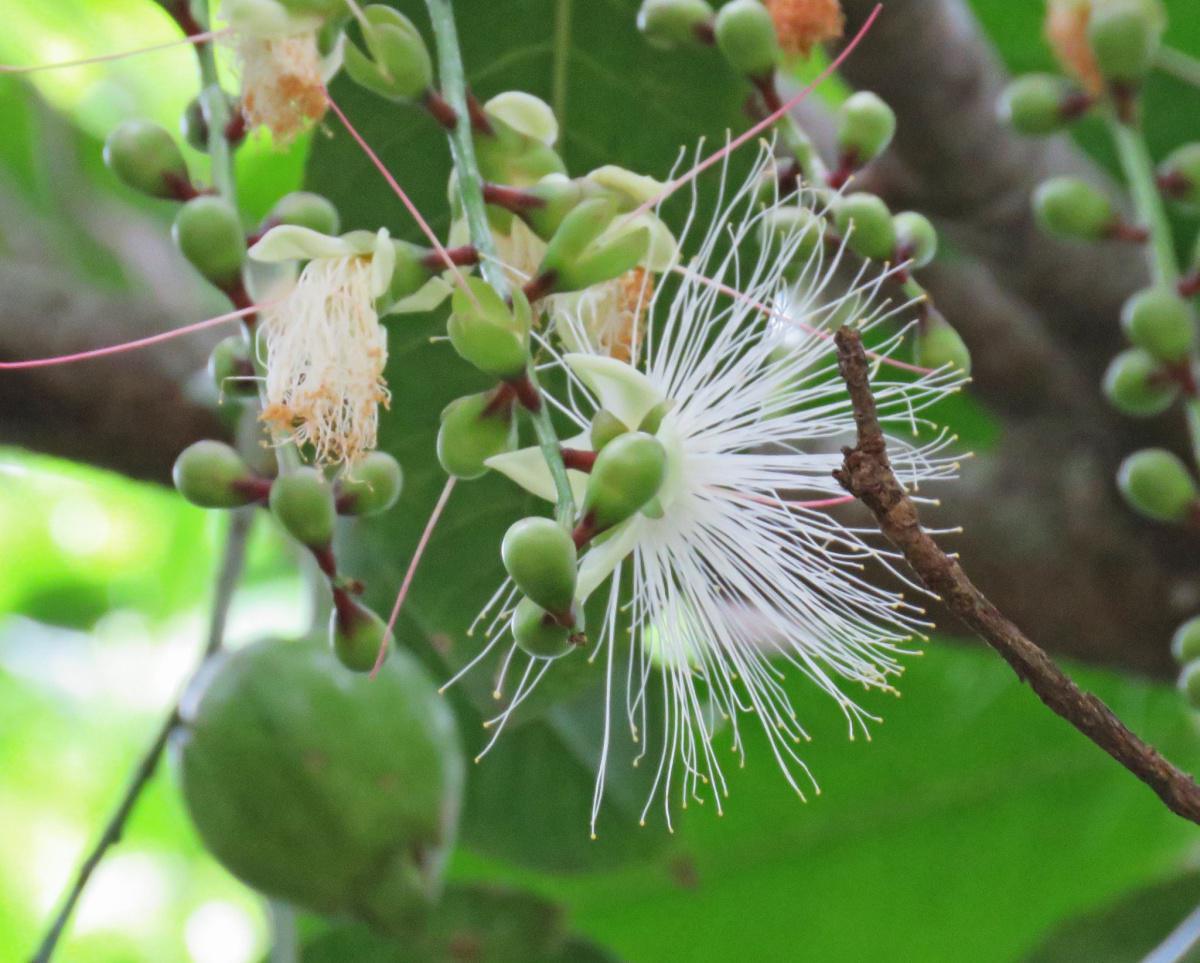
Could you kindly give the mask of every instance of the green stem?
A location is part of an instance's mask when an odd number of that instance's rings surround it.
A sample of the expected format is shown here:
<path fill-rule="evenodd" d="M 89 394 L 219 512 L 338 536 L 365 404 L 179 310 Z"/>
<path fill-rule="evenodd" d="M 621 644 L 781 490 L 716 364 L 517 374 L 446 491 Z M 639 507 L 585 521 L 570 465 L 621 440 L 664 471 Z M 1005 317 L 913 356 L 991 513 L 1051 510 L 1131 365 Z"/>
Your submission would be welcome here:
<path fill-rule="evenodd" d="M 1174 285 L 1180 276 L 1171 228 L 1162 199 L 1157 187 L 1152 160 L 1141 131 L 1136 125 L 1124 123 L 1112 117 L 1109 122 L 1123 170 L 1131 191 L 1139 220 L 1150 233 L 1147 254 L 1148 265 L 1157 284 Z"/>
<path fill-rule="evenodd" d="M 457 183 L 472 242 L 480 256 L 482 273 L 485 279 L 502 297 L 509 297 L 509 285 L 500 263 L 488 219 L 482 191 L 482 181 L 475 155 L 468 109 L 466 80 L 451 0 L 427 0 L 436 46 L 442 95 L 456 111 L 458 119 L 455 129 L 450 132 L 450 145 L 457 176 Z M 537 412 L 529 412 L 541 451 L 554 481 L 557 496 L 556 517 L 563 526 L 569 528 L 574 522 L 575 507 L 573 494 L 561 454 L 561 449 L 547 405 L 543 403 Z M 533 363 L 527 368 L 527 377 L 540 397 L 541 391 Z"/>
<path fill-rule="evenodd" d="M 1167 47 L 1162 47 L 1159 52 L 1156 59 L 1156 66 L 1161 70 L 1190 85 L 1200 88 L 1200 60 L 1180 51 Z"/>

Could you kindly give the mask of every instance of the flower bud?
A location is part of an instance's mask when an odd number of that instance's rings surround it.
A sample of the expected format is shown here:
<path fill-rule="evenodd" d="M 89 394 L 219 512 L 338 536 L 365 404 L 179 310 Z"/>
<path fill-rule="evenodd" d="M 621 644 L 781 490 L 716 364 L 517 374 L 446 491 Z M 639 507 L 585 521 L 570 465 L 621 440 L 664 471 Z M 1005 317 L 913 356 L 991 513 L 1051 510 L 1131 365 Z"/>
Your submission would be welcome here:
<path fill-rule="evenodd" d="M 1158 180 L 1160 188 L 1164 194 L 1193 213 L 1200 213 L 1200 141 L 1181 146 L 1168 155 L 1158 169 Z"/>
<path fill-rule="evenodd" d="M 556 292 L 577 291 L 616 277 L 637 266 L 649 249 L 650 234 L 647 228 L 639 226 L 627 231 L 607 231 L 614 224 L 615 206 L 609 198 L 596 198 L 580 203 L 566 215 L 548 244 L 539 271 L 539 276 L 551 279 L 550 290 Z"/>
<path fill-rule="evenodd" d="M 803 267 L 823 244 L 826 229 L 825 221 L 810 208 L 792 203 L 770 208 L 760 220 L 760 239 L 764 246 L 796 244 L 792 264 Z"/>
<path fill-rule="evenodd" d="M 336 515 L 332 488 L 319 470 L 309 467 L 302 467 L 277 478 L 271 486 L 269 504 L 272 512 L 292 537 L 309 548 L 320 549 L 328 547 L 332 541 Z"/>
<path fill-rule="evenodd" d="M 477 160 L 482 177 L 488 182 L 516 187 L 529 187 L 550 174 L 566 174 L 566 166 L 552 145 L 557 133 L 557 126 L 548 107 L 544 111 L 550 116 L 527 124 L 518 114 L 518 110 L 533 118 L 542 113 L 533 102 L 537 99 L 527 96 L 509 97 L 498 105 L 500 115 L 489 106 L 506 95 L 500 95 L 485 106 L 485 112 L 491 128 L 490 134 L 476 133 L 474 140 Z M 527 130 L 518 129 L 511 121 L 525 123 Z M 537 130 L 541 137 L 530 132 Z"/>
<path fill-rule="evenodd" d="M 353 467 L 352 474 L 345 474 L 338 480 L 336 488 L 336 507 L 339 514 L 362 516 L 378 514 L 392 507 L 398 499 L 403 486 L 403 473 L 400 465 L 394 457 L 384 452 L 375 451 L 368 454 Z"/>
<path fill-rule="evenodd" d="M 920 366 L 934 370 L 949 366 L 966 374 L 970 374 L 972 361 L 969 350 L 959 334 L 940 314 L 934 313 L 918 330 L 915 340 L 915 360 Z"/>
<path fill-rule="evenodd" d="M 563 656 L 576 648 L 571 638 L 583 632 L 583 611 L 577 604 L 572 607 L 572 625 L 565 626 L 552 614 L 539 606 L 529 598 L 522 598 L 513 611 L 512 631 L 515 642 L 525 653 L 536 658 L 551 659 Z"/>
<path fill-rule="evenodd" d="M 179 147 L 169 133 L 159 125 L 144 120 L 130 120 L 122 123 L 111 132 L 105 143 L 104 152 L 105 163 L 122 182 L 134 189 L 151 196 L 161 198 L 176 198 L 180 196 L 180 189 L 190 184 L 187 167 Z"/>
<path fill-rule="evenodd" d="M 1078 178 L 1056 177 L 1043 182 L 1035 191 L 1033 201 L 1034 213 L 1041 227 L 1052 236 L 1069 239 L 1098 240 L 1107 235 L 1115 220 L 1115 212 L 1109 200 L 1100 191 Z"/>
<path fill-rule="evenodd" d="M 1178 684 L 1179 689 L 1185 696 L 1190 706 L 1194 709 L 1200 709 L 1200 661 L 1193 661 L 1184 668 L 1179 677 Z"/>
<path fill-rule="evenodd" d="M 651 46 L 665 50 L 700 44 L 707 29 L 711 31 L 714 15 L 711 6 L 704 0 L 644 0 L 638 14 L 637 21 L 638 28 Z"/>
<path fill-rule="evenodd" d="M 867 91 L 860 91 L 848 98 L 838 111 L 837 130 L 837 144 L 841 156 L 852 159 L 854 166 L 861 166 L 877 158 L 890 144 L 896 129 L 896 117 L 891 108 L 875 94 Z"/>
<path fill-rule="evenodd" d="M 1117 484 L 1128 505 L 1141 515 L 1157 521 L 1175 523 L 1185 521 L 1196 507 L 1200 492 L 1193 477 L 1184 464 L 1175 454 L 1163 449 L 1145 449 L 1128 456 L 1118 469 Z"/>
<path fill-rule="evenodd" d="M 395 253 L 395 262 L 388 290 L 384 300 L 388 305 L 395 305 L 414 295 L 435 276 L 435 270 L 430 269 L 425 262 L 427 250 L 410 242 L 393 239 L 392 243 Z"/>
<path fill-rule="evenodd" d="M 1103 384 L 1104 393 L 1119 412 L 1136 417 L 1147 417 L 1163 413 L 1176 399 L 1180 390 L 1178 384 L 1164 376 L 1160 362 L 1147 352 L 1138 347 L 1118 354 L 1110 364 L 1105 374 Z"/>
<path fill-rule="evenodd" d="M 768 10 L 757 0 L 732 0 L 720 8 L 714 24 L 715 37 L 718 48 L 733 68 L 749 78 L 767 77 L 774 70 L 780 54 L 779 45 L 774 23 Z"/>
<path fill-rule="evenodd" d="M 1081 96 L 1078 89 L 1065 78 L 1050 74 L 1028 74 L 1013 81 L 1005 89 L 999 102 L 998 110 L 1000 117 L 1021 134 L 1033 136 L 1052 134 L 1063 129 L 1075 115 L 1070 106 Z"/>
<path fill-rule="evenodd" d="M 834 210 L 835 224 L 844 237 L 849 248 L 861 256 L 875 260 L 887 261 L 893 258 L 895 252 L 896 238 L 892 217 L 886 204 L 875 195 L 863 192 L 844 195 L 836 203 Z"/>
<path fill-rule="evenodd" d="M 1151 287 L 1135 294 L 1122 307 L 1121 324 L 1129 340 L 1161 361 L 1176 362 L 1184 360 L 1194 347 L 1196 321 L 1189 305 L 1172 289 L 1165 287 Z"/>
<path fill-rule="evenodd" d="M 465 278 L 475 300 L 459 287 L 452 296 L 452 309 L 448 324 L 449 339 L 460 356 L 483 372 L 501 380 L 515 378 L 523 373 L 528 362 L 528 339 L 531 317 L 528 301 L 519 290 L 514 290 L 512 309 L 482 278 Z"/>
<path fill-rule="evenodd" d="M 516 423 L 511 402 L 498 405 L 496 391 L 461 397 L 450 403 L 443 412 L 436 446 L 439 462 L 448 474 L 464 479 L 473 479 L 481 476 L 487 472 L 486 460 L 496 455 L 513 450 L 517 441 Z"/>
<path fill-rule="evenodd" d="M 659 440 L 645 432 L 630 432 L 614 439 L 600 452 L 589 476 L 582 511 L 585 526 L 595 533 L 602 532 L 630 518 L 656 495 L 663 482 L 666 471 L 666 452 Z"/>
<path fill-rule="evenodd" d="M 256 374 L 247 342 L 241 335 L 233 335 L 222 340 L 214 348 L 208 360 L 208 373 L 222 395 L 228 394 L 240 397 L 257 397 Z"/>
<path fill-rule="evenodd" d="M 174 484 L 179 493 L 190 502 L 203 508 L 233 508 L 249 504 L 258 500 L 262 493 L 253 485 L 257 480 L 240 455 L 230 445 L 212 440 L 201 440 L 186 448 L 176 459 L 172 473 Z"/>
<path fill-rule="evenodd" d="M 626 433 L 630 430 L 623 422 L 607 409 L 600 409 L 593 418 L 590 428 L 590 439 L 593 450 L 598 453 L 614 439 Z"/>
<path fill-rule="evenodd" d="M 278 201 L 267 216 L 266 223 L 274 225 L 288 225 L 304 227 L 325 235 L 334 236 L 340 233 L 340 215 L 333 203 L 319 194 L 303 191 L 288 193 Z"/>
<path fill-rule="evenodd" d="M 938 238 L 937 231 L 927 217 L 917 212 L 907 211 L 896 215 L 893 219 L 893 225 L 896 237 L 897 257 L 910 262 L 912 268 L 919 269 L 931 263 L 936 255 L 938 246 Z"/>
<path fill-rule="evenodd" d="M 569 612 L 574 598 L 577 568 L 577 551 L 570 534 L 552 519 L 541 517 L 527 517 L 513 524 L 504 536 L 501 548 L 501 556 L 506 570 L 520 591 L 545 610 L 557 614 Z"/>
<path fill-rule="evenodd" d="M 339 662 L 350 671 L 362 673 L 370 672 L 374 667 L 386 633 L 387 639 L 386 650 L 390 650 L 394 642 L 392 635 L 387 632 L 387 624 L 378 614 L 343 593 L 336 595 L 329 629 L 331 646 Z"/>
<path fill-rule="evenodd" d="M 1151 69 L 1161 43 L 1163 24 L 1161 11 L 1153 0 L 1109 0 L 1093 6 L 1088 25 L 1088 38 L 1097 64 L 1103 77 L 1111 84 L 1132 85 L 1140 83 Z"/>
<path fill-rule="evenodd" d="M 432 63 L 424 41 L 414 24 L 399 11 L 380 3 L 363 8 L 364 21 L 360 21 L 366 52 L 348 39 L 344 49 L 344 63 L 347 73 L 355 83 L 391 101 L 400 102 L 415 99 L 429 89 L 432 81 Z"/>
<path fill-rule="evenodd" d="M 1200 615 L 1187 620 L 1179 626 L 1173 635 L 1171 643 L 1171 650 L 1174 657 L 1180 664 L 1185 664 L 1200 660 Z"/>
<path fill-rule="evenodd" d="M 225 291 L 239 282 L 246 253 L 246 239 L 238 212 L 230 203 L 221 197 L 204 195 L 191 199 L 180 208 L 172 228 L 172 234 L 178 248 L 192 265 L 211 283 Z"/>

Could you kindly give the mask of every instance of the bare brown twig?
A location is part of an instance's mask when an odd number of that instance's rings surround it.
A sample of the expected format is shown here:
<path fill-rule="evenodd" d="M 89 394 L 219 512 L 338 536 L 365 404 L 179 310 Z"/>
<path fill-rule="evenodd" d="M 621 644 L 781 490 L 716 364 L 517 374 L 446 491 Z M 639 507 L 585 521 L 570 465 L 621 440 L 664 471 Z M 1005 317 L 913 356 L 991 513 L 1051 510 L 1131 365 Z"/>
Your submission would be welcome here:
<path fill-rule="evenodd" d="M 1060 715 L 1152 789 L 1172 812 L 1200 825 L 1200 788 L 1190 775 L 1176 768 L 1155 749 L 1129 730 L 1099 698 L 1080 689 L 1039 646 L 1030 640 L 976 588 L 957 561 L 947 555 L 922 527 L 915 505 L 899 483 L 890 464 L 869 381 L 869 363 L 858 332 L 844 326 L 836 335 L 840 372 L 847 385 L 854 408 L 858 437 L 856 446 L 844 449 L 844 466 L 833 473 L 842 486 L 870 508 L 884 534 L 903 554 L 920 579 L 958 618 L 997 651 L 1050 709 Z"/>

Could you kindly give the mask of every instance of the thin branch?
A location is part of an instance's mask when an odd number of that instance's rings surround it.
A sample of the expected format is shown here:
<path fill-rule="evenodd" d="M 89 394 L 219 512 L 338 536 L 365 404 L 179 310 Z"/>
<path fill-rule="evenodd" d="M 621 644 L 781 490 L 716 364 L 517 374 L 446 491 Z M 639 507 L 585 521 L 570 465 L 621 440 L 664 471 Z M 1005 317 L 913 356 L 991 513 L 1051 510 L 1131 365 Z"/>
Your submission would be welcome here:
<path fill-rule="evenodd" d="M 95 844 L 78 868 L 58 910 L 31 963 L 48 963 L 81 896 L 95 870 L 111 847 L 120 841 L 126 824 L 142 793 L 153 776 L 173 730 L 180 721 L 178 698 L 158 728 L 157 732 L 132 774 L 125 791 Z M 247 538 L 255 509 L 249 507 L 233 512 L 217 578 L 208 635 L 196 672 L 222 646 L 230 604 L 244 565 Z"/>
<path fill-rule="evenodd" d="M 870 508 L 884 534 L 904 555 L 921 580 L 960 620 L 994 648 L 1050 709 L 1066 720 L 1153 790 L 1171 811 L 1200 825 L 1200 788 L 1189 775 L 1174 767 L 1159 752 L 1128 729 L 1099 698 L 1080 689 L 1039 646 L 1030 640 L 979 591 L 956 561 L 945 554 L 921 525 L 915 506 L 892 471 L 869 380 L 869 363 L 858 332 L 844 326 L 837 334 L 839 369 L 848 387 L 854 408 L 858 437 L 856 446 L 844 449 L 844 466 L 833 473 L 843 487 Z"/>

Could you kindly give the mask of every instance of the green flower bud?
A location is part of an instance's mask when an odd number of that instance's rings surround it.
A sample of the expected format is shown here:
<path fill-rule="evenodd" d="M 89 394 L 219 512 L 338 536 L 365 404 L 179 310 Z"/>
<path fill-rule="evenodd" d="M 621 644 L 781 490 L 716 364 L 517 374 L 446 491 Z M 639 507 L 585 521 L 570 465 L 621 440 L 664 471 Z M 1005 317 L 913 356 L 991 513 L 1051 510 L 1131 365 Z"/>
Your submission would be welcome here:
<path fill-rule="evenodd" d="M 363 673 L 373 670 L 386 633 L 387 638 L 386 651 L 390 651 L 394 643 L 394 638 L 387 630 L 386 622 L 371 609 L 340 593 L 336 598 L 329 626 L 330 644 L 339 662 L 350 671 Z"/>
<path fill-rule="evenodd" d="M 425 264 L 427 250 L 410 242 L 392 239 L 392 244 L 395 251 L 395 263 L 386 299 L 388 304 L 395 304 L 415 294 L 437 273 Z"/>
<path fill-rule="evenodd" d="M 649 231 L 643 226 L 606 238 L 601 236 L 614 223 L 615 205 L 609 198 L 593 198 L 579 204 L 565 216 L 548 244 L 538 274 L 551 279 L 550 291 L 560 292 L 581 290 L 616 277 L 635 267 L 648 252 L 650 240 Z"/>
<path fill-rule="evenodd" d="M 253 503 L 261 497 L 262 492 L 254 485 L 257 480 L 240 455 L 229 445 L 213 440 L 202 440 L 190 445 L 177 457 L 172 473 L 175 486 L 181 495 L 190 502 L 203 508 L 233 508 Z"/>
<path fill-rule="evenodd" d="M 643 432 L 630 432 L 614 439 L 599 453 L 589 477 L 582 509 L 584 525 L 596 533 L 602 532 L 630 518 L 657 494 L 666 474 L 666 453 L 661 443 L 653 436 Z"/>
<path fill-rule="evenodd" d="M 1049 74 L 1028 74 L 1013 81 L 1005 89 L 1000 99 L 998 111 L 1002 120 L 1006 121 L 1019 133 L 1032 136 L 1052 134 L 1063 129 L 1074 116 L 1071 106 L 1081 94 L 1070 81 L 1062 77 Z"/>
<path fill-rule="evenodd" d="M 475 479 L 488 471 L 485 461 L 493 456 L 515 449 L 517 441 L 516 421 L 511 403 L 496 406 L 496 391 L 462 397 L 451 403 L 442 413 L 436 448 L 439 462 L 448 474 L 464 479 Z"/>
<path fill-rule="evenodd" d="M 1190 307 L 1174 290 L 1164 287 L 1147 288 L 1132 296 L 1123 306 L 1121 318 L 1122 327 L 1131 342 L 1162 361 L 1177 362 L 1185 359 L 1195 344 L 1196 320 Z"/>
<path fill-rule="evenodd" d="M 541 517 L 527 517 L 513 524 L 504 536 L 501 548 L 501 556 L 506 570 L 518 588 L 540 607 L 556 614 L 568 612 L 574 600 L 577 566 L 577 552 L 570 534 L 552 519 Z"/>
<path fill-rule="evenodd" d="M 1180 664 L 1185 664 L 1200 660 L 1200 616 L 1189 619 L 1181 624 L 1172 636 L 1171 650 L 1174 657 Z"/>
<path fill-rule="evenodd" d="M 823 245 L 826 230 L 825 221 L 810 208 L 794 204 L 771 208 L 760 221 L 760 237 L 762 245 L 775 249 L 793 243 L 797 246 L 791 260 L 794 266 L 802 268 Z"/>
<path fill-rule="evenodd" d="M 530 304 L 519 290 L 513 291 L 513 307 L 509 307 L 490 285 L 481 279 L 470 277 L 466 282 L 474 296 L 474 300 L 460 287 L 453 293 L 451 314 L 448 323 L 448 337 L 460 356 L 483 372 L 502 381 L 522 375 L 528 362 L 528 340 L 531 318 Z"/>
<path fill-rule="evenodd" d="M 187 167 L 179 147 L 169 133 L 160 126 L 144 120 L 130 120 L 122 123 L 111 132 L 105 143 L 104 152 L 105 163 L 122 182 L 134 189 L 151 196 L 161 198 L 178 198 L 182 188 L 186 189 L 190 182 Z"/>
<path fill-rule="evenodd" d="M 644 0 L 638 14 L 637 25 L 642 34 L 653 47 L 666 50 L 699 44 L 706 30 L 711 30 L 713 21 L 713 11 L 707 0 Z"/>
<path fill-rule="evenodd" d="M 837 124 L 837 145 L 842 156 L 851 158 L 857 167 L 877 158 L 890 145 L 896 129 L 896 117 L 891 108 L 875 94 L 867 91 L 860 91 L 849 97 L 839 109 Z"/>
<path fill-rule="evenodd" d="M 1160 46 L 1163 27 L 1161 11 L 1154 8 L 1158 5 L 1142 0 L 1109 0 L 1105 4 L 1094 4 L 1088 23 L 1088 37 L 1097 65 L 1105 79 L 1111 83 L 1130 85 L 1139 83 L 1152 68 Z"/>
<path fill-rule="evenodd" d="M 340 215 L 333 203 L 321 195 L 305 191 L 288 193 L 278 201 L 267 216 L 266 223 L 274 225 L 279 224 L 304 227 L 328 236 L 337 236 L 340 232 Z"/>
<path fill-rule="evenodd" d="M 637 429 L 640 432 L 656 435 L 659 430 L 666 415 L 674 406 L 674 400 L 668 399 L 658 403 L 646 413 Z"/>
<path fill-rule="evenodd" d="M 1052 236 L 1071 239 L 1098 240 L 1107 235 L 1115 220 L 1115 212 L 1109 200 L 1100 191 L 1078 178 L 1056 177 L 1043 182 L 1035 191 L 1033 199 L 1034 213 L 1041 227 Z"/>
<path fill-rule="evenodd" d="M 246 240 L 240 218 L 235 208 L 223 198 L 205 195 L 193 198 L 180 208 L 172 228 L 172 234 L 177 246 L 190 263 L 208 280 L 218 288 L 227 289 L 239 282 L 246 251 Z"/>
<path fill-rule="evenodd" d="M 718 48 L 733 68 L 749 78 L 767 77 L 774 69 L 780 54 L 778 39 L 771 15 L 759 0 L 733 0 L 720 8 L 714 24 L 715 37 Z"/>
<path fill-rule="evenodd" d="M 846 194 L 837 201 L 834 210 L 834 218 L 837 228 L 847 240 L 848 247 L 861 256 L 875 260 L 888 261 L 894 257 L 896 242 L 895 230 L 892 217 L 886 204 L 875 195 L 864 192 Z"/>
<path fill-rule="evenodd" d="M 599 452 L 614 439 L 626 433 L 630 430 L 624 423 L 608 410 L 600 409 L 593 418 L 590 428 L 590 439 L 593 451 Z"/>
<path fill-rule="evenodd" d="M 915 360 L 918 365 L 935 370 L 939 369 L 948 365 L 959 370 L 965 375 L 970 375 L 972 362 L 969 350 L 959 334 L 940 314 L 934 314 L 918 331 L 915 340 Z"/>
<path fill-rule="evenodd" d="M 561 174 L 550 174 L 526 189 L 527 193 L 538 200 L 539 204 L 522 213 L 522 217 L 538 237 L 548 241 L 560 227 L 565 217 L 588 196 L 597 196 L 599 189 L 585 179 L 571 179 Z"/>
<path fill-rule="evenodd" d="M 938 238 L 937 231 L 927 217 L 919 213 L 908 211 L 896 215 L 893 219 L 898 255 L 911 262 L 912 268 L 919 269 L 931 263 L 936 255 L 938 247 Z"/>
<path fill-rule="evenodd" d="M 1200 661 L 1193 661 L 1184 668 L 1179 677 L 1178 684 L 1179 689 L 1185 696 L 1190 706 L 1194 709 L 1200 709 Z"/>
<path fill-rule="evenodd" d="M 348 39 L 344 49 L 346 72 L 355 83 L 391 101 L 402 102 L 417 98 L 430 88 L 432 80 L 432 63 L 424 41 L 414 24 L 405 16 L 391 7 L 377 4 L 364 7 L 365 24 L 360 21 L 366 52 Z"/>
<path fill-rule="evenodd" d="M 580 606 L 574 605 L 572 610 L 573 624 L 569 627 L 560 623 L 554 615 L 539 606 L 529 598 L 522 598 L 513 611 L 512 630 L 515 643 L 527 654 L 536 658 L 551 659 L 561 657 L 576 648 L 571 638 L 583 632 L 583 614 Z"/>
<path fill-rule="evenodd" d="M 484 181 L 516 187 L 531 187 L 549 174 L 566 174 L 565 164 L 552 146 L 528 134 L 520 132 L 488 111 L 487 116 L 492 129 L 491 134 L 476 133 L 474 139 L 478 165 Z"/>
<path fill-rule="evenodd" d="M 1159 414 L 1168 409 L 1178 396 L 1179 386 L 1175 382 L 1163 377 L 1162 364 L 1145 350 L 1135 348 L 1122 352 L 1112 360 L 1105 374 L 1103 384 L 1104 393 L 1117 410 L 1134 417 L 1148 417 Z"/>
<path fill-rule="evenodd" d="M 1160 187 L 1164 194 L 1184 207 L 1192 213 L 1200 213 L 1200 141 L 1181 146 L 1168 155 L 1158 169 L 1158 179 Z"/>
<path fill-rule="evenodd" d="M 222 395 L 231 395 L 239 397 L 257 397 L 257 384 L 255 380 L 255 371 L 246 340 L 239 334 L 224 339 L 215 346 L 208 360 L 208 372 Z"/>
<path fill-rule="evenodd" d="M 271 487 L 269 504 L 273 513 L 286 530 L 300 543 L 314 549 L 322 549 L 329 546 L 333 537 L 336 514 L 332 488 L 322 473 L 315 468 L 303 467 L 276 478 Z"/>
<path fill-rule="evenodd" d="M 1143 516 L 1158 521 L 1176 523 L 1185 521 L 1196 507 L 1200 492 L 1193 477 L 1184 464 L 1176 455 L 1163 449 L 1145 449 L 1128 456 L 1118 469 L 1117 484 L 1128 505 Z"/>
<path fill-rule="evenodd" d="M 398 499 L 403 486 L 403 473 L 400 465 L 394 457 L 384 452 L 374 451 L 367 455 L 353 467 L 352 474 L 345 474 L 338 480 L 336 488 L 336 507 L 339 514 L 363 516 L 378 514 L 392 507 Z"/>

